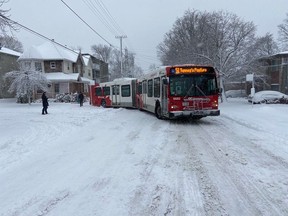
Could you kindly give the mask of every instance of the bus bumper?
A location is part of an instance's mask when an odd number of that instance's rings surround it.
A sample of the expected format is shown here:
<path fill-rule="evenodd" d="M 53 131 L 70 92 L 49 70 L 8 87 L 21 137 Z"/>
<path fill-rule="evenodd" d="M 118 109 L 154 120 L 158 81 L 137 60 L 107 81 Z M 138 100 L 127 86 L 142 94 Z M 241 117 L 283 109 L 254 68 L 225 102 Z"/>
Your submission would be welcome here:
<path fill-rule="evenodd" d="M 220 114 L 220 110 L 196 110 L 192 111 L 178 111 L 170 112 L 169 114 L 169 118 L 171 119 L 183 117 L 191 117 L 195 116 L 199 117 L 214 116 L 219 116 Z"/>

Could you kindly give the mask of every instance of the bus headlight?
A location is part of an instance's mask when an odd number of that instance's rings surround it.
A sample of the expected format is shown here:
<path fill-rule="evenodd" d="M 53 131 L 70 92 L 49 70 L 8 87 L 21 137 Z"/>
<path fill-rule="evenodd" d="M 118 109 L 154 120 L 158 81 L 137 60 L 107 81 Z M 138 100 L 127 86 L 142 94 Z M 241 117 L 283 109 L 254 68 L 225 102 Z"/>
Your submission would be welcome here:
<path fill-rule="evenodd" d="M 176 105 L 171 105 L 170 109 L 172 110 L 176 110 L 180 108 Z"/>

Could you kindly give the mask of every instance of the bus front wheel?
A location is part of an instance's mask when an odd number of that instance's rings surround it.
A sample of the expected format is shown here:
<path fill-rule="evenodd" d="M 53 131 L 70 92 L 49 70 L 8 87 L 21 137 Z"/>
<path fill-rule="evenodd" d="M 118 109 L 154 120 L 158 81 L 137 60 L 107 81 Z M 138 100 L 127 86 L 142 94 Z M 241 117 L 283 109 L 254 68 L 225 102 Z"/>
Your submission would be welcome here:
<path fill-rule="evenodd" d="M 160 104 L 156 104 L 155 113 L 155 114 L 158 119 L 162 119 L 162 113 Z"/>
<path fill-rule="evenodd" d="M 104 100 L 101 101 L 101 105 L 104 109 L 106 106 L 106 101 Z"/>

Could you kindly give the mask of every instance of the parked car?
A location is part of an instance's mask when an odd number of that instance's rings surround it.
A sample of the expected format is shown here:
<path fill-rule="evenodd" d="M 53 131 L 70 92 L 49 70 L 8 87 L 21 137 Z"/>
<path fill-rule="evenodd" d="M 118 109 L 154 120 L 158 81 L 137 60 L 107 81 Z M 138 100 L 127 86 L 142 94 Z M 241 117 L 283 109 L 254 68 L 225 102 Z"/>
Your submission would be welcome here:
<path fill-rule="evenodd" d="M 260 91 L 256 93 L 255 93 L 253 97 L 250 94 L 248 97 L 248 102 L 250 102 L 254 104 L 267 103 L 267 104 L 278 103 L 288 103 L 288 95 L 282 93 L 277 91 L 265 90 L 264 91 Z"/>
<path fill-rule="evenodd" d="M 247 96 L 245 90 L 229 90 L 225 92 L 227 98 L 234 98 L 245 97 Z"/>

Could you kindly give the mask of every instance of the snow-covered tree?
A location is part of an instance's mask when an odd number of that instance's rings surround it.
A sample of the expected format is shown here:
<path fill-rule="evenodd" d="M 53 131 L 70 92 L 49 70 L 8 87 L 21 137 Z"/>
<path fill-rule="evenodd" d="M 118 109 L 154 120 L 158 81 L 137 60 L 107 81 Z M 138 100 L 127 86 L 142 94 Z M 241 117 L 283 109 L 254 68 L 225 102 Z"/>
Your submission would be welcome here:
<path fill-rule="evenodd" d="M 9 9 L 5 9 L 4 6 L 8 1 L 9 3 L 9 0 L 0 0 L 0 34 L 1 34 L 5 35 L 7 30 L 7 27 L 11 29 L 16 30 L 16 27 L 15 22 L 14 22 L 8 18 L 8 12 L 10 11 Z"/>
<path fill-rule="evenodd" d="M 143 71 L 140 67 L 135 64 L 135 54 L 131 52 L 130 53 L 126 47 L 124 51 L 122 62 L 122 70 L 123 70 L 121 75 L 121 53 L 118 49 L 114 48 L 104 45 L 93 45 L 91 48 L 95 57 L 109 64 L 109 69 L 111 81 L 112 80 L 116 78 L 127 77 L 138 77 L 142 75 Z"/>
<path fill-rule="evenodd" d="M 111 46 L 110 46 L 99 44 L 100 45 L 95 45 L 91 46 L 91 49 L 94 54 L 95 57 L 105 62 L 105 63 L 109 63 L 110 59 L 111 61 L 112 52 L 113 50 Z"/>
<path fill-rule="evenodd" d="M 19 71 L 12 71 L 5 74 L 4 79 L 10 83 L 10 86 L 8 90 L 10 92 L 16 92 L 17 97 L 21 96 L 22 95 L 27 95 L 28 101 L 30 105 L 31 101 L 31 98 L 35 90 L 39 90 L 46 91 L 48 86 L 48 81 L 43 72 L 38 71 L 26 70 L 21 70 Z"/>
<path fill-rule="evenodd" d="M 0 36 L 0 46 L 3 46 L 12 50 L 19 52 L 23 52 L 23 47 L 22 43 L 15 38 L 11 36 L 9 36 L 3 35 L 5 36 Z"/>
<path fill-rule="evenodd" d="M 279 33 L 279 38 L 282 43 L 283 43 L 283 47 L 286 48 L 288 47 L 288 12 L 286 15 L 286 18 L 284 19 L 282 24 L 278 25 Z"/>
<path fill-rule="evenodd" d="M 246 22 L 234 14 L 222 11 L 214 12 L 202 12 L 195 10 L 188 10 L 183 17 L 177 19 L 173 27 L 164 37 L 164 41 L 158 45 L 158 55 L 164 65 L 185 64 L 189 63 L 198 64 L 206 64 L 213 65 L 219 71 L 220 77 L 220 85 L 223 90 L 224 87 L 223 82 L 225 80 L 237 77 L 239 78 L 243 75 L 244 67 L 246 71 L 248 66 L 262 56 L 257 55 L 261 52 L 255 52 L 255 50 L 265 50 L 271 37 L 268 35 L 262 38 L 256 38 L 256 26 L 251 22 Z"/>

